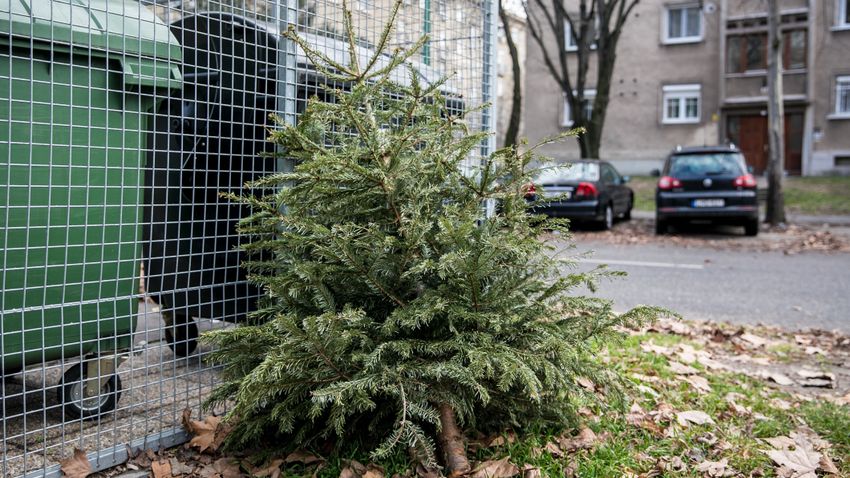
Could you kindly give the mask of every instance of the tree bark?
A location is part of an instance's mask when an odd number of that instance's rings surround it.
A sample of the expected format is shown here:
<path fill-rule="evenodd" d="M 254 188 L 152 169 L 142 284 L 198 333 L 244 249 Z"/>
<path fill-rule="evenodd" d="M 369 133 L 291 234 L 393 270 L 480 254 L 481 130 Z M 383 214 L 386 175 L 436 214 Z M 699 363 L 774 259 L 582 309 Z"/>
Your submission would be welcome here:
<path fill-rule="evenodd" d="M 457 424 L 455 413 L 450 404 L 443 403 L 439 405 L 441 428 L 438 438 L 438 441 L 444 457 L 446 469 L 446 476 L 449 478 L 458 478 L 471 472 L 471 467 L 467 458 L 462 434 Z"/>
<path fill-rule="evenodd" d="M 519 53 L 513 38 L 510 24 L 510 20 L 502 5 L 502 0 L 499 0 L 499 14 L 503 27 L 507 44 L 511 58 L 513 83 L 512 94 L 512 102 L 510 115 L 503 146 L 507 147 L 516 145 L 518 141 L 521 117 L 522 98 L 521 87 L 521 66 L 519 57 Z"/>
<path fill-rule="evenodd" d="M 786 222 L 782 187 L 784 163 L 784 115 L 782 65 L 782 38 L 779 26 L 780 18 L 778 0 L 767 0 L 768 8 L 768 43 L 769 47 L 768 68 L 768 144 L 769 152 L 768 175 L 768 191 L 766 217 L 765 222 L 775 225 Z"/>

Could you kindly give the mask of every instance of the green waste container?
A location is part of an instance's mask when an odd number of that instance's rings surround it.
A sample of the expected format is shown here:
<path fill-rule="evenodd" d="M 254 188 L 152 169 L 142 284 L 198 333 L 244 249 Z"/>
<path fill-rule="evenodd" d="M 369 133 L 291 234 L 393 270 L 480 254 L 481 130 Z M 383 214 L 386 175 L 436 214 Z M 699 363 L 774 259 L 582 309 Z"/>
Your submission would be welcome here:
<path fill-rule="evenodd" d="M 67 416 L 93 418 L 115 407 L 121 388 L 115 369 L 119 361 L 117 353 L 130 348 L 136 321 L 143 170 L 149 125 L 158 100 L 180 85 L 181 47 L 166 26 L 138 2 L 127 0 L 0 0 L 0 319 L 0 365 L 4 376 L 38 363 L 85 357 L 65 372 L 59 394 Z"/>

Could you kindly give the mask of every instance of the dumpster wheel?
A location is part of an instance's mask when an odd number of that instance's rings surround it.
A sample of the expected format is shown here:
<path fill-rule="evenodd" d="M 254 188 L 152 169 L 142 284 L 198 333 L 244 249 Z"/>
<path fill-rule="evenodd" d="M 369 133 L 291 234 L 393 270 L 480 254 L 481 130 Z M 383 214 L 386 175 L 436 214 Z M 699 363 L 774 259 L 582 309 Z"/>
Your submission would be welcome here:
<path fill-rule="evenodd" d="M 71 418 L 93 419 L 114 409 L 120 397 L 122 388 L 121 380 L 117 373 L 100 379 L 101 388 L 89 397 L 85 398 L 85 387 L 87 379 L 83 372 L 83 364 L 76 364 L 67 370 L 63 376 L 62 384 L 58 391 L 58 399 L 63 406 L 66 417 Z M 97 379 L 90 381 L 96 385 Z"/>
<path fill-rule="evenodd" d="M 197 325 L 194 320 L 186 314 L 170 312 L 172 313 L 163 313 L 166 325 L 164 332 L 167 342 L 172 351 L 176 356 L 183 357 L 189 356 L 196 350 L 199 333 Z"/>

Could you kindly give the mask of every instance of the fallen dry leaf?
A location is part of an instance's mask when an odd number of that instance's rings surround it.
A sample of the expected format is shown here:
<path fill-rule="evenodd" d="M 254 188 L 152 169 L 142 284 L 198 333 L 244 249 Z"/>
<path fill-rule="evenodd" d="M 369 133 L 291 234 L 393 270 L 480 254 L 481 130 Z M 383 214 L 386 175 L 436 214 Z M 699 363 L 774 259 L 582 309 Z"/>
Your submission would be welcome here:
<path fill-rule="evenodd" d="M 835 375 L 832 373 L 803 369 L 797 371 L 797 374 L 804 379 L 801 384 L 803 387 L 835 388 Z"/>
<path fill-rule="evenodd" d="M 84 478 L 92 473 L 92 467 L 84 451 L 77 448 L 75 448 L 72 456 L 60 461 L 60 468 L 64 476 L 71 478 Z"/>
<path fill-rule="evenodd" d="M 222 444 L 226 436 L 228 429 L 221 424 L 221 418 L 212 415 L 208 416 L 202 421 L 195 420 L 191 418 L 191 410 L 187 408 L 183 410 L 182 422 L 185 429 L 193 436 L 189 444 L 192 447 L 197 447 L 202 453 L 208 450 L 211 452 L 217 451 Z"/>
<path fill-rule="evenodd" d="M 480 463 L 471 473 L 471 478 L 509 478 L 517 475 L 521 472 L 518 467 L 509 461 L 509 457 L 506 457 L 500 460 L 491 460 Z"/>
<path fill-rule="evenodd" d="M 339 478 L 360 478 L 367 472 L 367 467 L 355 460 L 351 460 L 342 470 Z"/>
<path fill-rule="evenodd" d="M 432 468 L 426 468 L 423 464 L 419 463 L 416 467 L 416 475 L 420 478 L 441 478 L 441 474 L 438 469 Z"/>
<path fill-rule="evenodd" d="M 576 380 L 577 383 L 583 388 L 589 391 L 593 392 L 597 389 L 595 385 L 589 378 L 579 376 Z"/>
<path fill-rule="evenodd" d="M 724 364 L 711 358 L 707 356 L 698 356 L 696 362 L 711 370 L 723 370 L 727 368 Z"/>
<path fill-rule="evenodd" d="M 793 385 L 795 382 L 790 378 L 786 375 L 779 373 L 764 371 L 758 372 L 758 376 L 768 380 L 776 383 L 780 385 L 787 386 Z"/>
<path fill-rule="evenodd" d="M 572 452 L 581 449 L 587 449 L 592 448 L 599 439 L 595 433 L 589 428 L 583 427 L 575 437 L 565 437 L 563 436 L 559 438 L 559 447 L 565 452 Z"/>
<path fill-rule="evenodd" d="M 203 478 L 241 478 L 242 476 L 239 464 L 234 462 L 232 458 L 228 458 L 224 457 L 217 460 L 201 469 L 199 475 Z"/>
<path fill-rule="evenodd" d="M 656 398 L 660 396 L 660 394 L 652 388 L 648 386 L 640 384 L 636 386 L 636 389 L 653 397 L 654 398 Z"/>
<path fill-rule="evenodd" d="M 761 347 L 767 344 L 769 342 L 763 338 L 750 333 L 745 333 L 738 337 L 755 347 Z"/>
<path fill-rule="evenodd" d="M 384 478 L 384 471 L 383 467 L 370 463 L 367 467 L 366 472 L 362 476 L 362 478 Z"/>
<path fill-rule="evenodd" d="M 641 427 L 655 434 L 661 435 L 662 431 L 661 428 L 651 419 L 650 415 L 645 412 L 637 403 L 633 403 L 628 413 L 625 418 L 628 424 Z"/>
<path fill-rule="evenodd" d="M 650 353 L 667 356 L 671 356 L 674 352 L 672 348 L 657 345 L 650 343 L 645 343 L 640 345 L 640 348 L 645 352 Z"/>
<path fill-rule="evenodd" d="M 665 422 L 671 422 L 675 415 L 675 411 L 672 406 L 667 403 L 663 402 L 656 405 L 656 409 L 649 412 L 649 414 L 653 419 L 656 423 Z"/>
<path fill-rule="evenodd" d="M 523 466 L 523 478 L 542 478 L 542 475 L 540 469 L 531 465 L 527 464 Z"/>
<path fill-rule="evenodd" d="M 186 464 L 182 463 L 176 458 L 172 458 L 169 460 L 171 467 L 171 472 L 172 476 L 176 476 L 187 475 L 191 476 L 194 474 L 195 468 Z"/>
<path fill-rule="evenodd" d="M 547 442 L 547 444 L 543 448 L 539 448 L 534 450 L 536 456 L 540 456 L 544 452 L 548 453 L 556 458 L 560 458 L 564 453 L 557 444 L 551 442 Z"/>
<path fill-rule="evenodd" d="M 815 471 L 819 468 L 820 464 L 821 454 L 812 450 L 807 450 L 802 447 L 797 447 L 793 450 L 770 450 L 766 453 L 776 464 L 786 468 L 794 472 L 793 477 L 798 478 L 816 478 Z"/>
<path fill-rule="evenodd" d="M 691 366 L 685 365 L 677 361 L 670 361 L 669 367 L 672 372 L 678 375 L 694 375 L 699 373 L 699 371 Z"/>
<path fill-rule="evenodd" d="M 267 477 L 274 478 L 278 478 L 282 472 L 280 468 L 286 461 L 282 459 L 274 459 L 264 467 L 258 467 L 252 470 L 251 473 L 254 477 L 261 478 Z"/>
<path fill-rule="evenodd" d="M 151 470 L 153 478 L 172 478 L 172 469 L 171 465 L 169 461 L 160 461 L 158 460 L 151 463 Z"/>
<path fill-rule="evenodd" d="M 819 462 L 819 466 L 821 470 L 828 474 L 839 475 L 840 471 L 829 456 L 823 453 Z"/>
<path fill-rule="evenodd" d="M 733 476 L 736 472 L 733 470 L 728 468 L 728 459 L 724 458 L 721 460 L 716 462 L 712 461 L 703 461 L 696 467 L 697 471 L 703 472 L 706 476 L 714 478 L 717 477 L 724 477 Z"/>
<path fill-rule="evenodd" d="M 315 463 L 324 461 L 324 459 L 306 451 L 300 449 L 292 452 L 287 455 L 284 459 L 284 463 L 288 464 L 295 463 L 301 463 L 305 465 L 310 465 Z"/>
<path fill-rule="evenodd" d="M 711 393 L 712 389 L 707 379 L 701 376 L 697 375 L 692 375 L 694 376 L 683 377 L 684 381 L 690 384 L 697 390 L 704 393 Z"/>
<path fill-rule="evenodd" d="M 688 411 L 679 412 L 676 416 L 678 422 L 682 427 L 687 427 L 691 424 L 702 425 L 715 423 L 711 417 L 703 411 L 692 410 Z"/>

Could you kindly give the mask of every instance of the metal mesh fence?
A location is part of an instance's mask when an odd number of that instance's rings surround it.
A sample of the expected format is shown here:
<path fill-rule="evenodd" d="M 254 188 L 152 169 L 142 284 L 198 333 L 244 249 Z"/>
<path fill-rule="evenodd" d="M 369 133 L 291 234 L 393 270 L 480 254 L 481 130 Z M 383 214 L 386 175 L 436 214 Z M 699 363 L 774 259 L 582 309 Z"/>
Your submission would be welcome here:
<path fill-rule="evenodd" d="M 216 383 L 216 370 L 204 360 L 209 350 L 196 339 L 204 330 L 235 326 L 250 312 L 260 292 L 246 281 L 234 225 L 247 211 L 221 198 L 220 192 L 239 191 L 247 180 L 287 167 L 266 139 L 272 113 L 294 123 L 311 95 L 322 97 L 325 80 L 281 33 L 293 25 L 309 43 L 333 58 L 346 59 L 348 46 L 342 34 L 342 3 L 333 0 L 127 0 L 0 0 L 0 346 L 3 476 L 59 476 L 57 462 L 78 448 L 87 452 L 95 469 L 104 469 L 126 460 L 128 450 L 165 447 L 186 440 L 179 423 L 184 408 L 199 416 L 201 402 Z M 442 93 L 458 111 L 490 101 L 493 88 L 494 0 L 405 0 L 392 37 L 393 46 L 407 46 L 427 32 L 431 39 L 416 58 L 414 67 L 425 81 L 452 74 Z M 352 0 L 358 49 L 372 50 L 391 11 L 391 0 Z M 491 107 L 468 116 L 471 127 L 491 130 Z M 482 143 L 482 155 L 493 146 Z"/>

